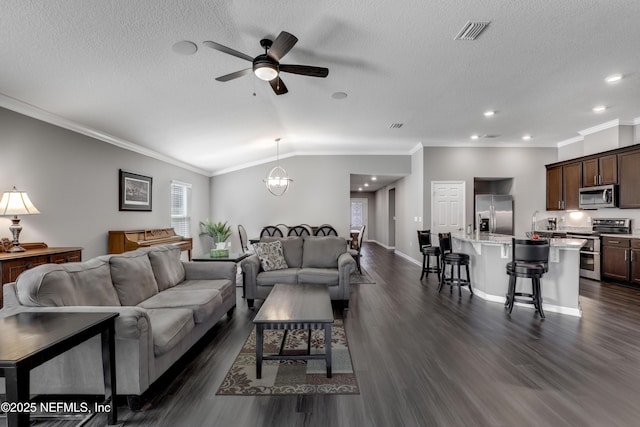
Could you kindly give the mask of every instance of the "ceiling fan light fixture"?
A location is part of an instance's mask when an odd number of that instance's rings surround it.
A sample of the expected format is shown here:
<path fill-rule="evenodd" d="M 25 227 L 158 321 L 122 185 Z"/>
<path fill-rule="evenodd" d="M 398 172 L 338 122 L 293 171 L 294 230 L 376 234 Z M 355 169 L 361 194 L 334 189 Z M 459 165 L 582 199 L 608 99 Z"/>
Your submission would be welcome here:
<path fill-rule="evenodd" d="M 266 81 L 270 81 L 274 79 L 278 76 L 278 71 L 275 65 L 268 62 L 260 63 L 258 62 L 254 64 L 253 70 L 255 75 L 261 80 Z"/>

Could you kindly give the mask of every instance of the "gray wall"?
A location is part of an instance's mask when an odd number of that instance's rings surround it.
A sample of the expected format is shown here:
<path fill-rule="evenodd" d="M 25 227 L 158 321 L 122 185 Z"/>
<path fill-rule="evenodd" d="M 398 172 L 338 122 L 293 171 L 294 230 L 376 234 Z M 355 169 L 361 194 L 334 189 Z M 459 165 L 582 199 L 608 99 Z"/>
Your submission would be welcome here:
<path fill-rule="evenodd" d="M 4 109 L 0 107 L 0 151 L 3 155 L 0 171 L 1 191 L 10 190 L 14 185 L 20 190 L 26 191 L 41 214 L 21 217 L 23 229 L 19 239 L 23 242 L 43 241 L 50 246 L 82 246 L 84 259 L 107 253 L 107 232 L 111 229 L 127 229 L 170 227 L 170 206 L 169 183 L 173 179 L 193 184 L 192 232 L 196 235 L 194 239 L 195 253 L 201 252 L 197 226 L 200 219 L 209 216 L 209 178 L 167 163 L 116 147 L 110 144 Z M 118 207 L 118 172 L 120 168 L 153 177 L 153 212 L 119 212 Z M 0 217 L 0 237 L 10 237 L 9 227 L 11 223 L 8 217 Z"/>
<path fill-rule="evenodd" d="M 543 212 L 546 208 L 546 170 L 544 165 L 555 162 L 557 158 L 557 148 L 462 148 L 424 147 L 424 224 L 428 229 L 431 219 L 431 202 L 430 185 L 431 181 L 448 180 L 464 180 L 466 184 L 466 218 L 473 218 L 473 195 L 474 177 L 514 178 L 513 194 L 514 200 L 514 231 L 516 235 L 521 235 L 530 228 L 532 213 L 536 210 Z"/>
<path fill-rule="evenodd" d="M 411 156 L 411 160 L 412 174 L 403 178 L 396 182 L 396 225 L 395 250 L 421 261 L 422 257 L 418 247 L 416 230 L 420 229 L 424 229 L 423 223 L 420 219 L 424 220 L 424 205 L 423 201 L 424 195 L 424 159 L 423 148 L 421 148 Z"/>
<path fill-rule="evenodd" d="M 286 169 L 290 177 L 294 180 L 288 192 L 278 198 L 270 194 L 262 181 L 276 162 L 268 163 L 220 175 L 211 178 L 211 213 L 213 221 L 227 221 L 233 226 L 232 248 L 238 248 L 237 224 L 242 224 L 247 230 L 249 237 L 257 236 L 264 225 L 282 223 L 289 225 L 304 223 L 315 225 L 326 223 L 332 224 L 338 231 L 341 236 L 348 237 L 350 222 L 350 174 L 393 175 L 404 176 L 411 172 L 411 158 L 407 155 L 397 156 L 365 155 L 363 156 L 298 156 L 280 160 L 280 165 Z"/>

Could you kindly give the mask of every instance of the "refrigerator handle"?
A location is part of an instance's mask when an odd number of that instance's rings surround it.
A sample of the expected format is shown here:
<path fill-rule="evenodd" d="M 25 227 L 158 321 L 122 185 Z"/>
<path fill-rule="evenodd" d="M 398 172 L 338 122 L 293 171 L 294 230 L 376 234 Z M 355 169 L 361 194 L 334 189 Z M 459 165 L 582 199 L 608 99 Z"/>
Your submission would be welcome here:
<path fill-rule="evenodd" d="M 489 230 L 489 232 L 494 233 L 496 232 L 496 207 L 492 205 L 491 206 L 489 209 L 489 215 L 491 215 L 491 227 Z"/>

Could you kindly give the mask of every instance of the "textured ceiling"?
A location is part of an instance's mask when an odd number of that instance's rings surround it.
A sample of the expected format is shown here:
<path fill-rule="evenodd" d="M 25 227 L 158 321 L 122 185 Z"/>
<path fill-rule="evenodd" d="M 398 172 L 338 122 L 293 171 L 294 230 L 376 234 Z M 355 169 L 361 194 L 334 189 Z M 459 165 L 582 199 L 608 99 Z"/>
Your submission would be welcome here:
<path fill-rule="evenodd" d="M 281 137 L 280 155 L 309 154 L 409 153 L 416 145 L 551 145 L 578 136 L 578 131 L 615 119 L 628 122 L 640 117 L 640 56 L 638 52 L 640 4 L 637 0 L 537 0 L 347 1 L 267 0 L 263 1 L 185 0 L 161 1 L 73 0 L 57 1 L 3 0 L 0 16 L 0 104 L 116 142 L 181 162 L 209 175 L 274 158 L 276 138 Z M 258 40 L 267 36 L 274 37 L 284 29 L 300 39 L 281 63 L 325 66 L 331 70 L 327 79 L 282 74 L 290 93 L 276 97 L 267 84 L 250 75 L 226 83 L 216 82 L 214 78 L 247 67 L 250 63 L 203 46 L 202 41 L 211 40 L 253 56 L 262 53 Z M 490 26 L 476 41 L 458 41 L 453 38 L 468 20 L 490 20 Z M 180 40 L 192 40 L 200 49 L 192 56 L 176 54 L 171 47 Z M 617 71 L 626 77 L 616 85 L 606 85 L 604 77 Z M 473 133 L 500 135 L 490 140 L 469 141 Z M 604 113 L 594 114 L 591 110 L 597 103 L 609 106 Z M 347 92 L 347 99 L 332 99 L 333 92 Z M 498 114 L 488 120 L 482 113 L 493 108 Z M 522 134 L 533 134 L 533 140 L 523 143 Z M 389 129 L 391 123 L 404 123 L 400 129 Z"/>

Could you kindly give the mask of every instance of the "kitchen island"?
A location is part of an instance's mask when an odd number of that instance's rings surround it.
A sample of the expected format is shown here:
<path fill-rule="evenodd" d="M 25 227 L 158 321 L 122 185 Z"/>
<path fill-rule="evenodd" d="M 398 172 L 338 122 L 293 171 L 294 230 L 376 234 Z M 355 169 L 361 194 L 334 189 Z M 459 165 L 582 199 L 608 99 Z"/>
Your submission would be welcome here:
<path fill-rule="evenodd" d="M 509 277 L 506 273 L 506 264 L 511 261 L 512 251 L 512 236 L 487 233 L 475 233 L 469 234 L 461 233 L 452 233 L 453 252 L 461 252 L 470 255 L 470 266 L 471 280 L 474 293 L 481 298 L 504 304 L 508 285 Z M 578 298 L 579 290 L 580 249 L 585 242 L 584 239 L 555 238 L 550 240 L 549 270 L 541 280 L 543 307 L 545 311 L 577 316 L 581 316 Z M 531 288 L 531 280 L 518 278 L 517 288 L 529 293 Z M 522 305 L 528 307 L 533 310 L 533 306 Z"/>

